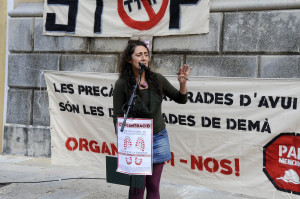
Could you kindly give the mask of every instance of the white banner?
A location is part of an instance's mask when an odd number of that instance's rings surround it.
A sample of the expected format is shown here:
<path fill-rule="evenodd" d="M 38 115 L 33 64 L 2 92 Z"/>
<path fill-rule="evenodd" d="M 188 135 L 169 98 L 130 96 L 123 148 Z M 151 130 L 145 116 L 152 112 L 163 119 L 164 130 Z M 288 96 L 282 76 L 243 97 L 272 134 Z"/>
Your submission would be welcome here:
<path fill-rule="evenodd" d="M 134 35 L 140 35 L 161 36 L 182 34 L 195 34 L 208 33 L 209 29 L 209 8 L 210 0 L 131 0 L 45 0 L 43 16 L 44 22 L 43 35 L 56 35 L 60 36 L 67 35 L 72 36 L 95 37 L 130 37 Z"/>
<path fill-rule="evenodd" d="M 299 113 L 300 80 L 272 79 L 218 78 L 189 77 L 188 86 L 188 101 L 186 105 L 177 104 L 167 98 L 163 99 L 163 116 L 166 122 L 171 146 L 172 158 L 164 167 L 163 178 L 173 182 L 192 185 L 199 185 L 214 189 L 244 194 L 260 198 L 300 198 L 299 176 L 300 172 L 300 139 L 299 130 L 300 126 Z M 56 164 L 94 166 L 105 169 L 105 155 L 117 156 L 116 138 L 112 120 L 112 96 L 113 86 L 118 74 L 81 73 L 71 72 L 54 72 L 46 71 L 45 75 L 49 94 L 49 102 L 51 122 L 52 154 L 52 162 Z M 168 79 L 174 86 L 178 85 L 177 77 L 169 75 Z"/>

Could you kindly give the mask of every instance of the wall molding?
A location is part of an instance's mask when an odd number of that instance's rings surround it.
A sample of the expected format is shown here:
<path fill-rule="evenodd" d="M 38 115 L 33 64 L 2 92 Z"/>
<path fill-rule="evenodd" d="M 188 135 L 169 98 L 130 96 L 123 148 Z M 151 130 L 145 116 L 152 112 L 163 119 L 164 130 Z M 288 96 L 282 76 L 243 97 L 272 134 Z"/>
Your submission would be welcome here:
<path fill-rule="evenodd" d="M 276 10 L 281 9 L 279 10 L 292 9 L 299 9 L 300 7 L 300 0 L 248 0 L 211 0 L 211 9 L 210 7 L 211 12 L 227 12 L 246 11 L 250 11 L 271 10 Z"/>

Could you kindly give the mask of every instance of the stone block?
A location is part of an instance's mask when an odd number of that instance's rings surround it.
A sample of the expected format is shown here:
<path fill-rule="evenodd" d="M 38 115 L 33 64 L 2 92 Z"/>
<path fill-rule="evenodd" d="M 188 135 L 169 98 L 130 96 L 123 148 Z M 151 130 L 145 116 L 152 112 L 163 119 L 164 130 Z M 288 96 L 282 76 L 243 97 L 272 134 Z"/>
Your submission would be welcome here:
<path fill-rule="evenodd" d="M 44 70 L 58 70 L 59 60 L 59 55 L 53 54 L 11 54 L 8 58 L 8 86 L 29 87 L 46 87 L 44 77 L 42 74 Z"/>
<path fill-rule="evenodd" d="M 257 77 L 258 59 L 256 56 L 201 56 L 191 55 L 186 57 L 186 63 L 192 67 L 193 67 L 191 74 L 193 76 L 204 76 L 237 77 Z"/>
<path fill-rule="evenodd" d="M 150 66 L 153 71 L 160 73 L 164 75 L 176 75 L 176 74 L 181 66 L 183 66 L 183 55 L 153 55 L 153 61 L 151 65 Z"/>
<path fill-rule="evenodd" d="M 64 36 L 49 36 L 43 35 L 43 22 L 42 18 L 36 18 L 35 20 L 35 24 L 34 45 L 34 51 L 41 52 L 49 51 L 50 52 L 84 52 L 88 51 L 88 42 L 87 38 L 80 37 Z"/>
<path fill-rule="evenodd" d="M 34 92 L 33 111 L 33 125 L 45 126 L 49 126 L 50 124 L 49 104 L 49 103 L 47 91 L 43 90 L 37 90 L 35 91 Z"/>
<path fill-rule="evenodd" d="M 153 43 L 153 51 L 156 52 L 170 51 L 173 52 L 219 52 L 220 40 L 221 30 L 222 18 L 222 14 L 218 13 L 210 14 L 209 34 L 191 35 L 177 36 L 159 37 L 155 37 Z"/>
<path fill-rule="evenodd" d="M 27 124 L 27 125 L 31 124 L 31 119 L 32 109 L 31 111 L 32 103 L 32 90 L 18 89 L 10 89 L 8 90 L 8 94 L 7 103 L 8 101 L 7 110 L 7 116 L 6 121 L 7 123 L 20 124 Z"/>
<path fill-rule="evenodd" d="M 33 50 L 32 40 L 33 32 L 33 18 L 13 18 L 9 19 L 9 28 L 8 39 L 9 37 L 8 45 L 9 51 L 15 52 L 17 51 L 28 52 Z"/>
<path fill-rule="evenodd" d="M 127 45 L 129 38 L 92 38 L 91 42 L 90 51 L 93 52 L 122 52 L 125 48 Z"/>
<path fill-rule="evenodd" d="M 51 136 L 49 128 L 41 127 L 37 127 L 22 125 L 5 124 L 4 128 L 3 141 L 3 154 L 19 155 L 37 157 L 51 157 Z"/>
<path fill-rule="evenodd" d="M 300 12 L 296 10 L 292 10 L 288 11 L 275 11 L 253 12 L 237 12 L 225 13 L 224 18 L 224 38 L 223 47 L 224 52 L 288 52 L 299 53 L 300 38 L 299 34 L 300 30 Z"/>
<path fill-rule="evenodd" d="M 116 71 L 117 63 L 118 63 L 118 59 L 117 55 L 64 55 L 62 56 L 61 65 L 61 70 L 64 71 L 70 71 L 91 72 L 96 72 L 113 73 Z"/>
<path fill-rule="evenodd" d="M 263 56 L 261 57 L 260 70 L 260 77 L 263 78 L 299 78 L 300 76 L 300 56 L 277 56 L 274 55 L 270 56 Z"/>
<path fill-rule="evenodd" d="M 19 155 L 26 156 L 28 155 L 27 152 L 28 132 L 28 130 L 27 128 L 19 127 L 16 125 L 11 125 L 8 124 L 4 125 L 3 144 L 3 154 Z"/>
<path fill-rule="evenodd" d="M 28 156 L 37 157 L 51 157 L 51 139 L 50 128 L 40 127 L 30 127 L 28 130 L 28 142 L 27 144 Z"/>

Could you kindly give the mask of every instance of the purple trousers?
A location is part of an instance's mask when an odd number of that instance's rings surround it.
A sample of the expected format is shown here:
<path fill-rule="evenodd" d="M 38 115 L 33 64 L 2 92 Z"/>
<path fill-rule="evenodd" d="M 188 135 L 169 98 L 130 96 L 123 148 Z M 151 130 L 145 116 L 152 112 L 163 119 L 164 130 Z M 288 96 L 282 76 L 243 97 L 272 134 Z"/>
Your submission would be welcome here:
<path fill-rule="evenodd" d="M 161 175 L 163 170 L 164 162 L 161 163 L 155 164 L 153 164 L 153 170 L 152 175 L 149 175 L 145 176 L 144 187 L 145 188 L 132 188 L 131 190 L 132 192 L 131 193 L 132 199 L 143 199 L 145 189 L 146 187 L 147 193 L 146 199 L 160 199 L 160 194 L 159 190 L 160 184 Z"/>

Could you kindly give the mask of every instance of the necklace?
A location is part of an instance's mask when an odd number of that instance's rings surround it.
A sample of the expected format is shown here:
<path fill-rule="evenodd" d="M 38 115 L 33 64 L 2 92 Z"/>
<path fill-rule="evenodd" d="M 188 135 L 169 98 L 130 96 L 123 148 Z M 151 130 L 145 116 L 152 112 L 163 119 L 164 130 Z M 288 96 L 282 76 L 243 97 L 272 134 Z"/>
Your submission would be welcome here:
<path fill-rule="evenodd" d="M 140 86 L 143 88 L 149 87 L 148 86 L 147 82 L 142 82 L 141 84 L 140 82 Z"/>

